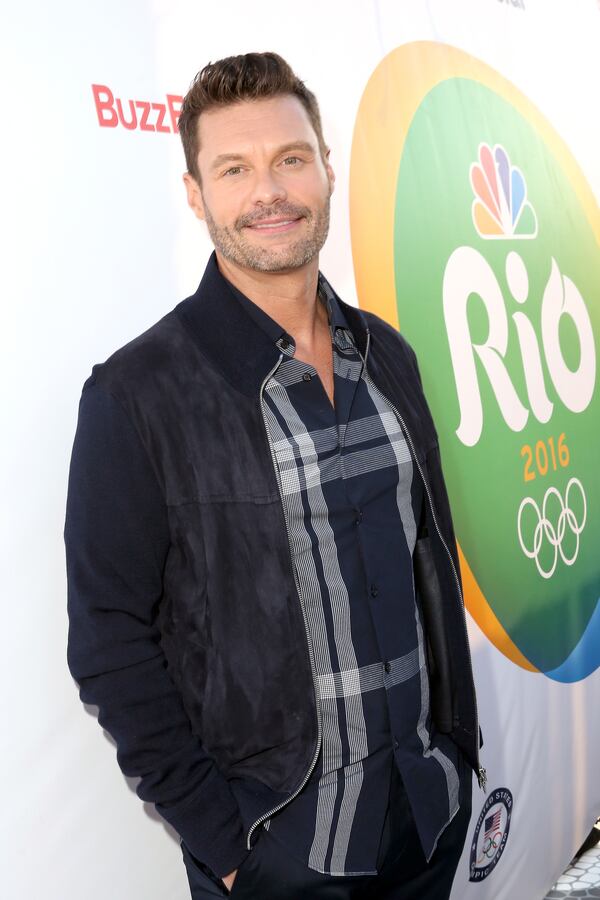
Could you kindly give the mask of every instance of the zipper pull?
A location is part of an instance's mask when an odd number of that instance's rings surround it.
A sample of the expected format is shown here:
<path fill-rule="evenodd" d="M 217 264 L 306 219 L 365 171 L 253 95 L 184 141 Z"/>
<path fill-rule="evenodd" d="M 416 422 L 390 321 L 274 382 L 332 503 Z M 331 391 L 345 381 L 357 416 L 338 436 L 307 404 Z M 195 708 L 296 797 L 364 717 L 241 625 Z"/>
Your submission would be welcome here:
<path fill-rule="evenodd" d="M 487 782 L 487 773 L 485 767 L 480 767 L 477 773 L 477 777 L 479 786 L 486 794 L 487 792 L 486 788 Z"/>

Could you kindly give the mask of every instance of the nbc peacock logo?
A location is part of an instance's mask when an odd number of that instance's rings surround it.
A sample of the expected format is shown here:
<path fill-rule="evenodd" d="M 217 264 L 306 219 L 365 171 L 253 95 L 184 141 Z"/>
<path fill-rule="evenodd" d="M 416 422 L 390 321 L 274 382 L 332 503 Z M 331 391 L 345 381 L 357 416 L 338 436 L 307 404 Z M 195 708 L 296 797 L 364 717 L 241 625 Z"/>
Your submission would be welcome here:
<path fill-rule="evenodd" d="M 466 606 L 487 636 L 516 665 L 567 683 L 583 679 L 600 665 L 600 567 L 596 550 L 600 536 L 600 479 L 597 473 L 597 423 L 600 419 L 600 393 L 597 387 L 597 337 L 600 326 L 600 213 L 592 193 L 566 145 L 528 99 L 490 67 L 459 50 L 438 43 L 422 42 L 402 46 L 383 59 L 366 86 L 357 116 L 351 162 L 351 226 L 359 302 L 401 329 L 417 352 L 425 389 L 437 426 L 459 548 Z"/>
<path fill-rule="evenodd" d="M 499 143 L 492 149 L 485 142 L 479 145 L 478 162 L 472 164 L 470 170 L 470 179 L 474 195 L 472 206 L 472 218 L 474 226 L 481 237 L 485 239 L 531 239 L 537 237 L 537 219 L 533 208 L 527 199 L 526 181 L 520 169 L 512 165 L 507 150 Z"/>

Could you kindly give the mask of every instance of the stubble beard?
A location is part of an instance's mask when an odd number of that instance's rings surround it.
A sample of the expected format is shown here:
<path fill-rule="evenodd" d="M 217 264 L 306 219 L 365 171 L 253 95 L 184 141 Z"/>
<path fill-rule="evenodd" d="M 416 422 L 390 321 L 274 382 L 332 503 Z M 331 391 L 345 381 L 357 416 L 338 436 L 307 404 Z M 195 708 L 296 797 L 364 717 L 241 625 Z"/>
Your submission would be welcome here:
<path fill-rule="evenodd" d="M 232 228 L 218 225 L 204 202 L 204 211 L 206 224 L 212 241 L 215 247 L 226 259 L 240 266 L 262 272 L 281 272 L 302 267 L 312 260 L 320 251 L 328 235 L 330 214 L 330 193 L 321 207 L 314 212 L 307 208 L 283 202 L 252 216 L 248 215 L 240 217 Z M 253 223 L 270 218 L 285 216 L 291 218 L 304 217 L 305 231 L 304 236 L 278 248 L 261 247 L 248 241 L 244 234 L 244 228 Z"/>

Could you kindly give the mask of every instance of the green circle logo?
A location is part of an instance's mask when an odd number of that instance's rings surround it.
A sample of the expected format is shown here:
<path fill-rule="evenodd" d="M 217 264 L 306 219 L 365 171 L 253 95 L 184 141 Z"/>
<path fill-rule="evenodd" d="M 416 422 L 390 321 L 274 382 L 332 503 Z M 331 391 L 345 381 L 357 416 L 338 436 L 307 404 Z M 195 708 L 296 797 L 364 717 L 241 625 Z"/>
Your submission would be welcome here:
<path fill-rule="evenodd" d="M 457 536 L 468 607 L 490 639 L 518 664 L 566 683 L 584 678 L 600 665 L 600 567 L 597 550 L 600 543 L 600 480 L 597 448 L 600 399 L 596 384 L 600 272 L 597 208 L 582 194 L 580 174 L 549 127 L 508 82 L 483 76 L 492 70 L 451 48 L 420 44 L 421 63 L 430 51 L 438 68 L 445 48 L 453 65 L 447 75 L 426 85 L 404 125 L 398 160 L 388 176 L 394 178 L 389 221 L 394 298 L 398 322 L 419 356 L 425 389 L 437 425 Z M 468 72 L 456 72 L 456 58 L 469 61 Z M 360 251 L 360 233 L 354 243 L 355 259 Z"/>

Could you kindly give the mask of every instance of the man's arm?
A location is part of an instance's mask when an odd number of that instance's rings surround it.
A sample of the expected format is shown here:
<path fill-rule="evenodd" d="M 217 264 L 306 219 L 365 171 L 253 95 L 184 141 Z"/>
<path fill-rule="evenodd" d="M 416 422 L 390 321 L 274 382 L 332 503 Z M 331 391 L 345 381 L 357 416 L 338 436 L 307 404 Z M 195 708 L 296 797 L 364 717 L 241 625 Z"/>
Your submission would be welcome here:
<path fill-rule="evenodd" d="M 136 789 L 140 799 L 154 803 L 160 815 L 175 828 L 191 851 L 221 877 L 232 872 L 247 854 L 238 807 L 227 781 L 193 732 L 180 695 L 169 674 L 159 639 L 156 617 L 163 589 L 162 577 L 170 543 L 166 504 L 142 442 L 119 401 L 95 383 L 92 375 L 83 388 L 70 467 L 64 534 L 67 566 L 69 630 L 67 656 L 70 672 L 79 684 L 81 701 L 99 706 L 98 720 L 117 742 L 117 760 L 124 775 L 141 777 Z"/>

